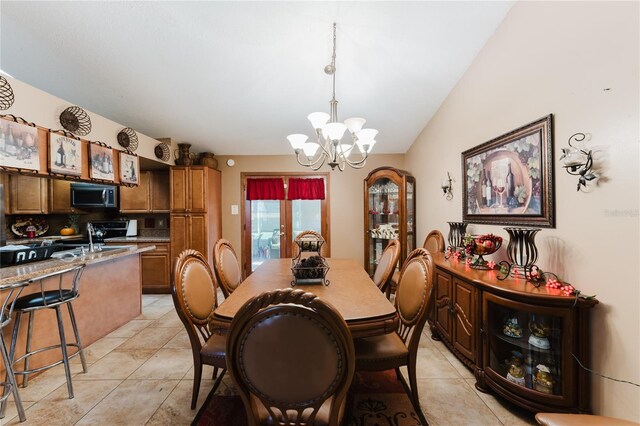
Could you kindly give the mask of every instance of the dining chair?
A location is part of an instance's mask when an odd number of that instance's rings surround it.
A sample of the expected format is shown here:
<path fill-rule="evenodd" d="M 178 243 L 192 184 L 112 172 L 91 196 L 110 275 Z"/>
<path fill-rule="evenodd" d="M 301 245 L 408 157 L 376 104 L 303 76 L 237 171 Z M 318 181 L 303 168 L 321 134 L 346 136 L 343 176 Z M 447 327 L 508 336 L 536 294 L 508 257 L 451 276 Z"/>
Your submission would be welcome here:
<path fill-rule="evenodd" d="M 373 276 L 373 281 L 383 293 L 387 292 L 387 297 L 389 297 L 391 280 L 396 269 L 396 268 L 400 254 L 400 245 L 399 241 L 394 239 L 390 241 L 381 256 Z"/>
<path fill-rule="evenodd" d="M 437 230 L 432 230 L 427 236 L 423 244 L 423 248 L 427 249 L 430 253 L 434 254 L 438 252 L 445 252 L 445 244 L 443 236 L 441 232 Z"/>
<path fill-rule="evenodd" d="M 402 268 L 395 299 L 395 306 L 399 320 L 399 326 L 395 332 L 378 336 L 354 339 L 357 371 L 383 371 L 395 368 L 397 377 L 402 383 L 418 415 L 423 423 L 427 424 L 420 407 L 417 384 L 416 371 L 417 352 L 420 339 L 427 317 L 427 313 L 432 307 L 432 292 L 434 268 L 431 254 L 423 248 L 418 248 L 409 255 Z M 400 371 L 400 366 L 407 366 L 409 381 L 409 387 Z"/>
<path fill-rule="evenodd" d="M 215 274 L 224 296 L 226 299 L 238 286 L 242 281 L 242 270 L 236 254 L 230 242 L 225 239 L 219 239 L 214 246 L 214 268 Z"/>
<path fill-rule="evenodd" d="M 190 340 L 194 364 L 194 379 L 191 404 L 191 410 L 196 408 L 202 373 L 202 365 L 210 365 L 214 367 L 213 378 L 216 379 L 218 369 L 222 370 L 215 383 L 211 392 L 215 392 L 226 371 L 225 348 L 226 340 L 225 336 L 212 333 L 209 324 L 217 307 L 217 288 L 215 279 L 207 262 L 203 255 L 195 250 L 188 249 L 183 251 L 178 257 L 174 274 L 174 279 L 171 284 L 171 292 L 174 304 L 178 315 L 185 327 Z"/>
<path fill-rule="evenodd" d="M 400 280 L 400 270 L 396 270 L 393 274 L 389 285 L 387 289 L 387 298 L 391 301 L 391 294 L 395 294 Z M 405 260 L 405 265 L 406 262 L 414 257 L 423 256 L 429 252 L 424 248 L 419 247 L 414 250 L 410 253 Z"/>
<path fill-rule="evenodd" d="M 323 238 L 321 234 L 315 231 L 310 230 L 306 230 L 299 233 L 294 239 L 294 243 L 292 246 L 292 257 L 294 258 L 298 256 L 299 252 L 299 248 L 295 241 L 302 239 L 306 236 L 312 236 L 324 242 L 321 247 L 320 253 L 322 257 L 327 257 L 329 249 L 325 239 Z"/>
<path fill-rule="evenodd" d="M 354 350 L 352 336 L 342 316 L 329 304 L 311 293 L 298 289 L 287 288 L 263 293 L 247 301 L 240 309 L 231 323 L 227 344 L 227 368 L 243 401 L 249 425 L 338 425 L 344 410 L 346 395 L 354 374 Z"/>

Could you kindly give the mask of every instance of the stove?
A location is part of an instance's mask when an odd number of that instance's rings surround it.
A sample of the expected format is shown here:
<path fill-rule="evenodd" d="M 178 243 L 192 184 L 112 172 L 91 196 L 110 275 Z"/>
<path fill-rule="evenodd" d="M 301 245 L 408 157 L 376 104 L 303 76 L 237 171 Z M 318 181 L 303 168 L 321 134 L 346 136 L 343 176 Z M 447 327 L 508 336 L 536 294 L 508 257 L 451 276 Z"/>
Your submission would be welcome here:
<path fill-rule="evenodd" d="M 99 243 L 104 242 L 105 239 L 117 237 L 122 237 L 126 236 L 128 221 L 126 220 L 113 220 L 111 221 L 96 221 L 90 222 L 93 226 L 94 231 L 92 238 L 94 243 Z"/>

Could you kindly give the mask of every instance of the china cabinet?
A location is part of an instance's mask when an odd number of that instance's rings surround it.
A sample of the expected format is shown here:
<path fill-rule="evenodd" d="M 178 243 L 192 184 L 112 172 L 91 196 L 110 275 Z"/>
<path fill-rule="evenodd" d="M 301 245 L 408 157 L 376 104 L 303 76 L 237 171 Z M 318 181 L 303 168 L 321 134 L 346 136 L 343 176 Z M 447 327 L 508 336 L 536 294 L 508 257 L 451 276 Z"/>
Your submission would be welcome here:
<path fill-rule="evenodd" d="M 401 265 L 409 253 L 416 248 L 414 231 L 416 227 L 415 220 L 415 178 L 408 173 L 404 171 L 388 167 L 381 167 L 370 172 L 364 182 L 364 192 L 365 208 L 364 212 L 365 266 L 367 271 L 371 277 L 374 273 L 382 253 L 390 240 L 396 239 L 400 240 L 401 250 L 399 261 Z"/>
<path fill-rule="evenodd" d="M 435 339 L 441 339 L 450 350 L 475 373 L 477 388 L 482 391 L 491 390 L 514 403 L 534 412 L 542 411 L 590 413 L 590 384 L 588 373 L 579 367 L 574 356 L 584 365 L 590 365 L 589 338 L 589 311 L 599 301 L 562 295 L 560 290 L 549 289 L 544 284 L 537 286 L 523 279 L 498 280 L 498 272 L 472 269 L 462 261 L 445 258 L 444 254 L 438 253 L 433 256 L 436 266 L 434 278 L 434 320 L 429 322 Z"/>

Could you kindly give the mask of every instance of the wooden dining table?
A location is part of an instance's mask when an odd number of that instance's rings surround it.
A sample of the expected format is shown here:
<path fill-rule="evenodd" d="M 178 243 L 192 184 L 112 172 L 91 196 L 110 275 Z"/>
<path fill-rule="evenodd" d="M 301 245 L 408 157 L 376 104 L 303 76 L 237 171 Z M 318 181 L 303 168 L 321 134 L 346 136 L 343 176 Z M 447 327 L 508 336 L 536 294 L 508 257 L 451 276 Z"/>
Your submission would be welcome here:
<path fill-rule="evenodd" d="M 397 329 L 398 321 L 395 308 L 373 282 L 360 264 L 351 259 L 326 258 L 330 268 L 326 278 L 331 282 L 328 286 L 317 284 L 296 285 L 295 287 L 314 294 L 333 305 L 345 320 L 354 338 L 366 337 L 391 333 Z M 211 326 L 216 333 L 226 333 L 234 316 L 246 301 L 264 292 L 278 289 L 291 288 L 292 282 L 291 259 L 272 259 L 264 262 L 245 280 L 237 288 L 215 311 Z"/>

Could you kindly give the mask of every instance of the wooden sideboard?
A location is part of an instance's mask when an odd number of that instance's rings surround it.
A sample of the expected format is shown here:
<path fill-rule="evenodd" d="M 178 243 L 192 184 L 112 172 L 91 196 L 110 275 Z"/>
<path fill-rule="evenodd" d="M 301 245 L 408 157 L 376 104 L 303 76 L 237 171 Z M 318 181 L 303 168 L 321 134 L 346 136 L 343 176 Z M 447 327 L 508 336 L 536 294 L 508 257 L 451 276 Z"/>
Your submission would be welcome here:
<path fill-rule="evenodd" d="M 590 412 L 590 386 L 589 373 L 579 367 L 574 355 L 585 365 L 590 365 L 589 332 L 589 312 L 598 300 L 562 296 L 560 290 L 549 289 L 543 284 L 537 287 L 523 279 L 497 280 L 498 272 L 472 269 L 462 261 L 445 258 L 443 253 L 433 255 L 436 266 L 434 281 L 434 311 L 429 321 L 433 338 L 442 341 L 461 361 L 474 371 L 477 389 L 485 392 L 491 390 L 512 402 L 534 412 L 544 411 L 586 413 Z M 544 328 L 546 337 L 536 338 L 531 330 Z M 516 333 L 511 332 L 504 326 L 516 322 Z"/>

